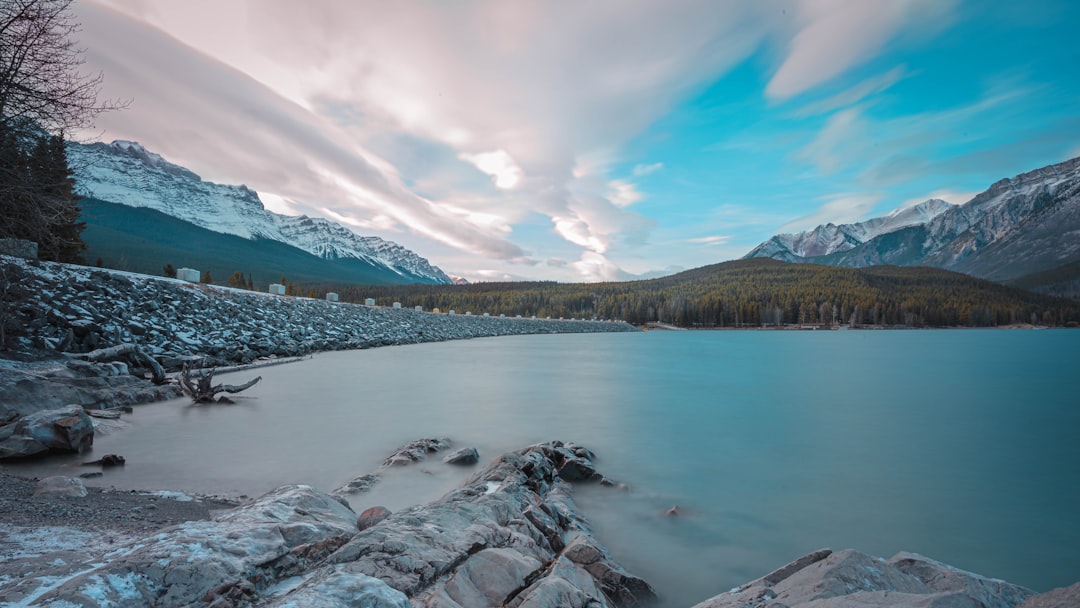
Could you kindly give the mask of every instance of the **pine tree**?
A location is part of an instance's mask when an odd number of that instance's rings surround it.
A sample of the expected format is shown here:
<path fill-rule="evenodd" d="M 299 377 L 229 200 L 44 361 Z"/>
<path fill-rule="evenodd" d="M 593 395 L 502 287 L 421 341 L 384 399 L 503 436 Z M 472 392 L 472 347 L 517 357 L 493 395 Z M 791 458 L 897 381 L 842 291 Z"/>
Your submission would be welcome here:
<path fill-rule="evenodd" d="M 165 277 L 173 278 L 177 278 L 177 271 L 175 267 L 170 263 L 166 263 L 163 269 L 163 273 Z"/>
<path fill-rule="evenodd" d="M 213 279 L 210 271 L 206 270 L 202 275 L 201 280 L 200 278 L 200 283 L 207 284 L 213 284 Z"/>

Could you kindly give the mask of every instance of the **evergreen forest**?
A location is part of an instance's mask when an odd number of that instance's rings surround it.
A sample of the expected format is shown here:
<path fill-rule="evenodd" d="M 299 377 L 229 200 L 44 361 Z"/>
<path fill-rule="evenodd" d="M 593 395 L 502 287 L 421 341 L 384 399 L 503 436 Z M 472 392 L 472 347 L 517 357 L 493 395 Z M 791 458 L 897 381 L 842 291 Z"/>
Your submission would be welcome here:
<path fill-rule="evenodd" d="M 1080 302 L 1039 294 L 935 268 L 882 266 L 863 268 L 846 268 L 787 263 L 770 259 L 753 259 L 720 263 L 661 278 L 640 281 L 578 284 L 546 282 L 481 283 L 465 285 L 352 286 L 318 287 L 317 296 L 335 290 L 343 301 L 360 302 L 373 297 L 380 306 L 399 302 L 405 307 L 446 312 L 551 318 L 593 318 L 620 320 L 639 325 L 658 322 L 686 328 L 734 328 L 803 325 L 811 326 L 990 327 L 1023 324 L 1063 326 L 1080 324 Z"/>

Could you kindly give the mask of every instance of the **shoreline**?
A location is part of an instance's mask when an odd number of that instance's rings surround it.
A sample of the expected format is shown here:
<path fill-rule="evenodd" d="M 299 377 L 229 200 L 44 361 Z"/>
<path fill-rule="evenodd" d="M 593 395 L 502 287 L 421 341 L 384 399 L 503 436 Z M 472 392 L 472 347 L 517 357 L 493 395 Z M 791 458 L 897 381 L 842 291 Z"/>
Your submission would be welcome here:
<path fill-rule="evenodd" d="M 476 314 L 447 314 L 275 295 L 109 270 L 0 256 L 0 263 L 16 264 L 24 275 L 17 279 L 26 292 L 18 307 L 25 333 L 15 338 L 16 349 L 26 353 L 66 352 L 75 354 L 121 344 L 135 344 L 169 371 L 177 371 L 185 361 L 202 361 L 207 368 L 249 364 L 269 358 L 295 358 L 318 352 L 496 336 L 562 333 L 637 332 L 637 328 L 622 322 L 499 317 Z"/>
<path fill-rule="evenodd" d="M 446 608 L 492 605 L 526 608 L 672 606 L 645 581 L 616 564 L 574 505 L 572 488 L 582 483 L 615 486 L 593 467 L 590 450 L 557 441 L 535 445 L 501 456 L 445 497 L 395 513 L 358 514 L 329 495 L 307 486 L 285 486 L 244 502 L 180 493 L 88 488 L 86 496 L 33 496 L 33 481 L 0 470 L 0 544 L 6 548 L 0 563 L 0 604 L 17 605 L 143 606 L 150 602 L 165 606 L 332 606 L 364 597 L 380 608 L 427 606 Z M 693 608 L 783 607 L 803 608 L 827 598 L 845 605 L 873 605 L 883 608 L 975 602 L 987 608 L 1046 608 L 1066 606 L 1080 598 L 1080 583 L 1040 594 L 997 579 L 989 579 L 915 554 L 900 553 L 888 560 L 849 550 L 820 549 L 764 575 L 695 604 Z M 404 446 L 388 457 L 384 469 L 437 458 L 445 440 L 423 439 Z M 364 492 L 348 483 L 336 492 Z"/>

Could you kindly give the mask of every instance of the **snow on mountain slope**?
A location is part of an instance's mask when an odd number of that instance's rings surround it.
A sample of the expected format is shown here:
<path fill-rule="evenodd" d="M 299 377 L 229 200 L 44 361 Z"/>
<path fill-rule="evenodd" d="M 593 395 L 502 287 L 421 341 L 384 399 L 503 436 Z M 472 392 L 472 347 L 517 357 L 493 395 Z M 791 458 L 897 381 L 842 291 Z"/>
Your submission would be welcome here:
<path fill-rule="evenodd" d="M 372 236 L 361 236 L 342 225 L 326 219 L 278 214 L 265 209 L 257 193 L 245 186 L 232 186 L 203 181 L 199 176 L 187 169 L 171 163 L 134 142 L 115 141 L 110 144 L 100 143 L 88 144 L 68 143 L 69 161 L 74 171 L 77 191 L 87 196 L 110 202 L 136 207 L 147 207 L 213 231 L 251 239 L 262 238 L 282 242 L 325 259 L 354 258 L 374 265 L 383 266 L 401 276 L 427 282 L 446 284 L 453 283 L 449 276 L 420 256 L 396 243 Z"/>
<path fill-rule="evenodd" d="M 915 206 L 896 210 L 884 216 L 857 223 L 836 225 L 831 223 L 820 225 L 809 231 L 774 236 L 751 251 L 743 258 L 766 257 L 794 262 L 805 258 L 822 256 L 853 249 L 875 237 L 915 225 L 924 224 L 954 206 L 940 199 L 930 199 Z"/>
<path fill-rule="evenodd" d="M 769 257 L 791 262 L 809 262 L 837 266 L 860 267 L 881 264 L 934 266 L 994 280 L 1006 280 L 1048 270 L 1080 260 L 1080 170 L 1080 157 L 998 181 L 963 205 L 953 206 L 943 202 L 928 201 L 917 207 L 862 223 L 837 227 L 830 224 L 800 234 L 775 236 L 750 252 L 746 257 Z M 851 239 L 845 243 L 837 237 L 841 234 Z"/>

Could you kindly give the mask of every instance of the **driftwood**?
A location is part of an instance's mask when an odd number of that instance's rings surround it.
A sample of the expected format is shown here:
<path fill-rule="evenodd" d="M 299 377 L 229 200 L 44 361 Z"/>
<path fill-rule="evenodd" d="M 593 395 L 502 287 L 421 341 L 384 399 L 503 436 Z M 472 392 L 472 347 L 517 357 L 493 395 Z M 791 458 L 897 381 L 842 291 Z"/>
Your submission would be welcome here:
<path fill-rule="evenodd" d="M 152 373 L 152 381 L 156 384 L 164 384 L 166 380 L 165 372 L 159 363 L 152 357 L 146 353 L 137 345 L 129 343 L 125 343 L 110 347 L 99 349 L 83 354 L 73 355 L 78 358 L 93 362 L 99 362 L 110 361 L 123 358 L 130 358 L 138 364 L 150 369 Z"/>
<path fill-rule="evenodd" d="M 193 370 L 185 363 L 178 378 L 179 384 L 183 392 L 190 397 L 197 403 L 210 403 L 216 400 L 220 402 L 230 402 L 226 396 L 216 397 L 223 392 L 233 394 L 243 391 L 253 386 L 261 380 L 261 375 L 250 381 L 240 385 L 227 385 L 223 384 L 213 385 L 214 368 L 201 373 L 197 370 Z"/>

